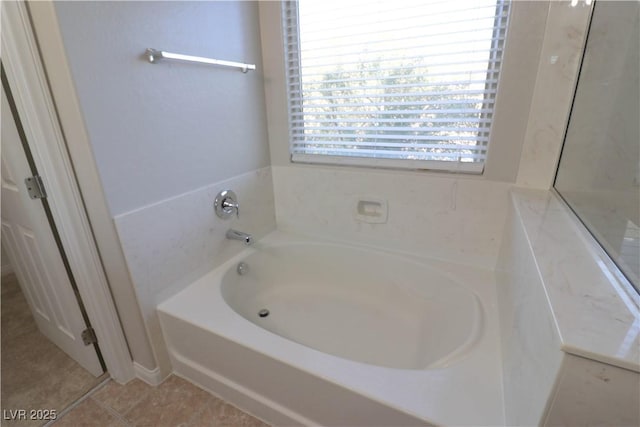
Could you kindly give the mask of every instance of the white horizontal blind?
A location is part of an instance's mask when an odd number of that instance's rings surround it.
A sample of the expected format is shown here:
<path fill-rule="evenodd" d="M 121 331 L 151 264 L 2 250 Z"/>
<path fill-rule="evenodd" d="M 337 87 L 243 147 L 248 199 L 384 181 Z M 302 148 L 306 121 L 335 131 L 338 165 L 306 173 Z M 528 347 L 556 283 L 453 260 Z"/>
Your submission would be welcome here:
<path fill-rule="evenodd" d="M 487 149 L 507 23 L 509 0 L 406 0 L 398 1 L 362 0 L 301 0 L 283 2 L 290 140 L 290 149 L 293 161 L 454 170 L 465 172 L 482 172 Z"/>

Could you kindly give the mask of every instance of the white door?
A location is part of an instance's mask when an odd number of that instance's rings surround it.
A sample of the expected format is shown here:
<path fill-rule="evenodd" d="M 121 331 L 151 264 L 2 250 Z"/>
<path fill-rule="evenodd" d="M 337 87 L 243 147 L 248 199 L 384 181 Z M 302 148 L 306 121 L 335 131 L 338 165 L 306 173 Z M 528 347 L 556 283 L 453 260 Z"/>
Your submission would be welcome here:
<path fill-rule="evenodd" d="M 41 200 L 29 198 L 24 180 L 32 175 L 5 92 L 2 89 L 1 120 L 1 210 L 2 244 L 7 251 L 11 263 L 40 331 L 72 358 L 95 376 L 100 376 L 103 372 L 94 345 L 84 345 L 81 335 L 86 326 Z"/>

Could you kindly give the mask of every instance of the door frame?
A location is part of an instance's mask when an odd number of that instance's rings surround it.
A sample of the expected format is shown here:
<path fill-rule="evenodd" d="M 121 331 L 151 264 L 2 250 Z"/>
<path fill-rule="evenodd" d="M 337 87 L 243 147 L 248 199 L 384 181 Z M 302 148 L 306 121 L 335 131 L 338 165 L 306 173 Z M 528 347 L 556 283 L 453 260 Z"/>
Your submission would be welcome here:
<path fill-rule="evenodd" d="M 24 2 L 3 2 L 1 18 L 2 36 L 1 44 L 2 60 L 29 145 L 37 168 L 44 180 L 52 215 L 89 318 L 97 336 L 101 351 L 110 376 L 119 383 L 125 383 L 135 377 L 132 359 L 111 293 L 78 185 L 52 100 L 48 91 L 48 83 L 40 62 L 39 51 L 31 29 L 30 19 Z"/>

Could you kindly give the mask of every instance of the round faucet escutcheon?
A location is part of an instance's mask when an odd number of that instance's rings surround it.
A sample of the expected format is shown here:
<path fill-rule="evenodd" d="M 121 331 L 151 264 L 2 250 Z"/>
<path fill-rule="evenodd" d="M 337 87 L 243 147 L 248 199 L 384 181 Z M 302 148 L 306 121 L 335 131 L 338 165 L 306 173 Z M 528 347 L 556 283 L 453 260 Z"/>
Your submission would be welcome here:
<path fill-rule="evenodd" d="M 235 212 L 236 217 L 239 217 L 239 206 L 237 197 L 235 193 L 231 190 L 221 190 L 217 195 L 214 201 L 214 209 L 216 214 L 219 218 L 226 219 L 230 218 Z"/>

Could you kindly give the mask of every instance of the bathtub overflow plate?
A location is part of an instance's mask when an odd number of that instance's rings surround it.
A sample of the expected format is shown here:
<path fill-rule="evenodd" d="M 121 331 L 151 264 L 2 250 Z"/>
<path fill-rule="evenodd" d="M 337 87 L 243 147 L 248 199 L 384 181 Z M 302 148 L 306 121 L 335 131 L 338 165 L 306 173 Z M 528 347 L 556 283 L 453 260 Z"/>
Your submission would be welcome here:
<path fill-rule="evenodd" d="M 270 312 L 266 309 L 261 309 L 258 313 L 259 317 L 263 318 L 268 316 Z"/>

